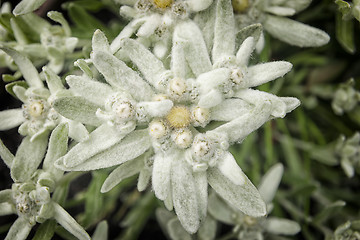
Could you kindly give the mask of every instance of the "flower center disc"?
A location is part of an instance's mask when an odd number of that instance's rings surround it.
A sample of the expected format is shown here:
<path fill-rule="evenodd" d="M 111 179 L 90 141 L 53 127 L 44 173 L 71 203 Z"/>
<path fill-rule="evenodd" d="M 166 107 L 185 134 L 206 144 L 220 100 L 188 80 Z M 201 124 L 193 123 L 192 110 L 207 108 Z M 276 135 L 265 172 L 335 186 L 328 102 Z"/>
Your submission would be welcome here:
<path fill-rule="evenodd" d="M 163 9 L 169 7 L 173 2 L 173 0 L 153 0 L 153 2 L 158 8 L 162 8 Z"/>
<path fill-rule="evenodd" d="M 191 120 L 191 116 L 190 112 L 188 108 L 183 106 L 176 106 L 172 108 L 166 118 L 170 126 L 176 128 L 181 128 L 185 127 L 189 125 Z"/>
<path fill-rule="evenodd" d="M 234 12 L 238 13 L 242 13 L 246 11 L 248 9 L 249 5 L 249 0 L 232 0 L 232 4 L 234 11 Z"/>

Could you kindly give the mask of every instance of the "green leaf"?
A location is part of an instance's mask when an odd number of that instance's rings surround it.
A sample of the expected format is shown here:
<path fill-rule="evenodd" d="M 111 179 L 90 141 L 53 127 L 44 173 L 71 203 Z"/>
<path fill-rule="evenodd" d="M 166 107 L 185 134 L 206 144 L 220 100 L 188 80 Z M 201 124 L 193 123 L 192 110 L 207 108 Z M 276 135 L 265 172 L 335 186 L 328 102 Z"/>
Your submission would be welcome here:
<path fill-rule="evenodd" d="M 249 37 L 253 37 L 255 42 L 259 42 L 258 41 L 261 35 L 263 29 L 262 25 L 258 23 L 259 24 L 253 24 L 243 28 L 236 34 L 236 38 L 235 42 L 236 46 L 235 45 L 235 50 L 237 50 L 244 40 Z"/>
<path fill-rule="evenodd" d="M 50 68 L 46 66 L 41 70 L 43 70 L 45 77 L 47 85 L 51 93 L 54 94 L 61 90 L 65 89 L 65 87 L 63 85 L 61 78 L 50 69 Z"/>
<path fill-rule="evenodd" d="M 170 237 L 173 240 L 191 240 L 193 239 L 189 233 L 183 228 L 179 220 L 180 219 L 174 218 L 168 222 L 167 227 Z"/>
<path fill-rule="evenodd" d="M 32 12 L 38 9 L 46 0 L 23 0 L 14 8 L 13 13 L 16 16 L 21 15 Z"/>
<path fill-rule="evenodd" d="M 339 42 L 346 51 L 352 54 L 355 53 L 356 49 L 354 41 L 354 28 L 353 23 L 354 23 L 352 19 L 348 20 L 346 20 L 342 19 L 340 13 L 336 13 L 336 37 Z"/>
<path fill-rule="evenodd" d="M 313 221 L 316 224 L 321 224 L 332 216 L 336 216 L 339 212 L 346 204 L 346 202 L 340 200 L 338 201 L 337 201 L 327 205 L 323 210 L 314 216 Z"/>
<path fill-rule="evenodd" d="M 342 18 L 345 20 L 350 20 L 351 18 L 351 6 L 348 2 L 341 0 L 335 0 L 335 4 L 339 5 L 338 6 L 338 9 L 341 13 L 342 14 Z"/>
<path fill-rule="evenodd" d="M 36 233 L 32 240 L 50 240 L 52 239 L 55 232 L 56 222 L 55 220 L 50 219 L 40 225 L 36 231 Z"/>
<path fill-rule="evenodd" d="M 7 84 L 6 84 L 5 88 L 7 92 L 16 98 L 17 98 L 16 94 L 14 93 L 13 89 L 15 86 L 19 86 L 22 87 L 27 88 L 29 87 L 27 83 L 24 81 L 18 81 L 14 82 L 11 83 Z"/>

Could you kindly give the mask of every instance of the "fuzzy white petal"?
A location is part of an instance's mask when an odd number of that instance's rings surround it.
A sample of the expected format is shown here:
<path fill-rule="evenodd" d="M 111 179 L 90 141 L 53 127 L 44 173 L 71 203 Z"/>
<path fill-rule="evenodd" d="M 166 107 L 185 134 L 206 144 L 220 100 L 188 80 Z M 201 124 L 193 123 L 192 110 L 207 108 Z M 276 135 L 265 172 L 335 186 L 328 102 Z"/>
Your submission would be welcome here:
<path fill-rule="evenodd" d="M 220 104 L 215 107 L 211 109 L 211 119 L 217 121 L 230 121 L 236 118 L 248 113 L 253 107 L 252 105 L 241 99 L 234 98 L 230 99 L 226 99 L 220 103 Z"/>
<path fill-rule="evenodd" d="M 241 169 L 236 162 L 236 161 L 233 156 L 230 152 L 226 152 L 220 158 L 218 164 L 217 162 L 217 167 L 223 175 L 229 179 L 233 184 L 237 185 L 241 185 L 245 184 L 245 175 L 242 171 Z"/>
<path fill-rule="evenodd" d="M 221 173 L 217 168 L 211 168 L 207 171 L 208 173 L 208 181 L 211 187 L 223 198 L 227 201 L 233 206 L 237 209 L 241 211 L 245 214 L 250 216 L 257 217 L 264 216 L 266 213 L 266 206 L 264 202 L 261 198 L 260 194 L 247 177 L 245 177 L 245 184 L 241 185 L 236 185 L 234 184 L 224 176 Z"/>
<path fill-rule="evenodd" d="M 270 217 L 266 220 L 265 225 L 265 227 L 266 231 L 272 234 L 279 235 L 294 235 L 298 233 L 301 229 L 299 224 L 296 222 L 291 220 L 280 218 Z"/>
<path fill-rule="evenodd" d="M 8 110 L 0 111 L 0 131 L 8 130 L 18 126 L 25 121 L 25 118 L 23 116 L 23 110 L 21 109 L 12 109 Z"/>
<path fill-rule="evenodd" d="M 254 51 L 255 47 L 255 39 L 252 37 L 247 37 L 241 45 L 237 53 L 236 54 L 236 61 L 239 67 L 242 67 L 247 66 L 252 52 Z"/>
<path fill-rule="evenodd" d="M 177 157 L 177 154 L 171 151 L 168 151 L 164 153 L 160 152 L 155 154 L 154 158 L 154 162 L 152 174 L 152 183 L 153 189 L 155 193 L 155 196 L 161 200 L 165 200 L 168 194 L 168 193 L 170 186 L 170 175 L 172 162 L 174 157 Z"/>
<path fill-rule="evenodd" d="M 255 65 L 248 68 L 248 71 L 247 76 L 249 79 L 249 86 L 247 87 L 253 87 L 258 86 L 273 80 L 277 78 L 282 77 L 288 72 L 292 69 L 292 64 L 288 62 L 284 61 L 277 61 L 275 62 L 271 62 L 260 64 Z"/>
<path fill-rule="evenodd" d="M 278 163 L 269 169 L 265 175 L 263 176 L 260 184 L 258 188 L 259 191 L 263 199 L 267 204 L 271 203 L 275 195 L 281 180 L 283 174 L 284 168 L 282 164 Z"/>

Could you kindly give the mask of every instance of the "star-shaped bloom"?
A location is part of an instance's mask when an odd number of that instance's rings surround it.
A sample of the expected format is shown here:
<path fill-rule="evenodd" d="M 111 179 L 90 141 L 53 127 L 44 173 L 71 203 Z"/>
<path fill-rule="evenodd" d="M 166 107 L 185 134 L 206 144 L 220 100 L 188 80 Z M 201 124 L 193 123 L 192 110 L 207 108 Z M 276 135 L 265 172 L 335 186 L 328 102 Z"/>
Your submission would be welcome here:
<path fill-rule="evenodd" d="M 256 218 L 248 216 L 238 211 L 215 194 L 211 194 L 209 201 L 209 213 L 216 219 L 226 224 L 233 225 L 238 239 L 255 239 L 259 240 L 264 239 L 264 234 L 277 235 L 296 235 L 300 230 L 299 224 L 291 220 L 276 217 Z M 262 179 L 259 188 L 258 188 L 261 195 L 267 205 L 267 210 L 269 215 L 273 207 L 272 202 L 275 195 L 283 173 L 283 167 L 281 164 L 277 164 L 270 168 Z"/>
<path fill-rule="evenodd" d="M 65 89 L 61 81 L 60 77 L 55 74 L 52 70 L 47 67 L 42 68 L 44 73 L 48 88 L 45 87 L 35 67 L 27 57 L 13 49 L 5 47 L 0 48 L 11 56 L 19 68 L 23 75 L 25 81 L 18 81 L 9 84 L 9 88 L 12 93 L 23 102 L 22 108 L 6 110 L 0 112 L 0 130 L 4 131 L 20 125 L 19 129 L 19 133 L 25 136 L 30 136 L 32 141 L 41 135 L 45 134 L 55 128 L 60 122 L 68 122 L 70 126 L 70 137 L 71 137 L 78 141 L 82 141 L 88 137 L 88 133 L 85 127 L 78 122 L 72 121 L 65 118 L 58 114 L 52 107 L 52 101 L 54 100 L 55 96 L 65 94 Z"/>
<path fill-rule="evenodd" d="M 49 219 L 54 219 L 73 235 L 79 239 L 90 239 L 87 233 L 56 201 L 52 200 L 50 195 L 54 190 L 56 186 L 56 182 L 62 177 L 64 171 L 54 168 L 54 161 L 66 153 L 68 145 L 68 128 L 67 124 L 60 124 L 55 128 L 50 137 L 48 149 L 47 146 L 47 136 L 44 138 L 37 137 L 31 144 L 28 136 L 23 140 L 18 149 L 14 157 L 10 152 L 1 142 L 0 155 L 11 170 L 11 176 L 14 181 L 12 188 L 0 191 L 0 215 L 18 214 L 18 218 L 13 224 L 7 234 L 6 239 L 12 240 L 13 239 L 19 240 L 26 239 L 32 228 L 37 223 L 42 223 Z M 45 155 L 42 169 L 37 169 Z"/>
<path fill-rule="evenodd" d="M 131 37 L 134 33 L 140 41 L 147 42 L 153 46 L 155 55 L 162 59 L 168 54 L 171 47 L 172 32 L 177 23 L 187 19 L 194 13 L 201 11 L 207 8 L 212 4 L 213 0 L 144 0 L 134 0 L 130 1 L 118 1 L 121 3 L 126 5 L 120 8 L 120 14 L 133 20 L 126 26 L 124 28 L 111 45 L 112 52 L 115 53 L 119 48 L 121 39 Z"/>

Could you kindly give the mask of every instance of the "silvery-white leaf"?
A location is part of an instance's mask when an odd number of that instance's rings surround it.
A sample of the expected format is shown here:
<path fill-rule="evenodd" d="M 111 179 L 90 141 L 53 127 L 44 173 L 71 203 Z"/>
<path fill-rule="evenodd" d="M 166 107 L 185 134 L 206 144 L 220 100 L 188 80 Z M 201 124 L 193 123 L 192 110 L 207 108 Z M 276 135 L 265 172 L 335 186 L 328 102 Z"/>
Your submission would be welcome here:
<path fill-rule="evenodd" d="M 144 80 L 134 71 L 130 68 L 123 62 L 112 55 L 106 52 L 98 51 L 100 52 L 95 52 L 92 56 L 93 62 L 95 66 L 105 78 L 108 83 L 117 88 L 125 90 L 131 94 L 131 96 L 137 100 L 149 100 L 154 94 L 152 89 L 148 83 Z"/>
<path fill-rule="evenodd" d="M 172 191 L 170 187 L 167 198 L 165 199 L 164 204 L 166 208 L 168 211 L 172 211 L 174 206 L 173 205 Z"/>
<path fill-rule="evenodd" d="M 199 172 L 193 172 L 193 176 L 195 181 L 195 186 L 197 189 L 197 197 L 199 208 L 199 214 L 201 223 L 205 218 L 206 218 L 208 205 L 208 185 L 206 171 L 201 171 Z"/>
<path fill-rule="evenodd" d="M 162 18 L 160 14 L 151 14 L 151 15 L 146 17 L 146 21 L 141 25 L 136 34 L 138 37 L 149 38 L 161 24 Z"/>
<path fill-rule="evenodd" d="M 228 139 L 229 137 L 229 142 L 241 141 L 252 132 L 262 126 L 269 118 L 272 111 L 271 103 L 268 101 L 266 101 L 252 109 L 252 111 L 237 118 L 210 131 L 221 133 L 227 133 Z"/>
<path fill-rule="evenodd" d="M 271 203 L 276 193 L 282 177 L 284 169 L 283 164 L 279 163 L 271 167 L 262 178 L 259 186 L 258 189 L 262 198 L 267 204 Z"/>
<path fill-rule="evenodd" d="M 266 213 L 266 205 L 262 199 L 258 191 L 247 177 L 245 175 L 245 183 L 242 185 L 236 185 L 234 184 L 224 176 L 222 174 L 217 168 L 213 167 L 208 169 L 208 181 L 211 187 L 223 198 L 231 204 L 237 209 L 241 211 L 245 214 L 250 216 L 257 217 L 264 216 Z"/>
<path fill-rule="evenodd" d="M 49 141 L 48 147 L 43 164 L 43 169 L 48 172 L 53 174 L 57 177 L 61 177 L 61 176 L 63 172 L 55 168 L 54 165 L 55 161 L 59 158 L 66 154 L 68 147 L 68 131 L 69 129 L 67 124 L 59 124 L 52 132 Z"/>
<path fill-rule="evenodd" d="M 128 38 L 130 38 L 135 32 L 146 20 L 146 18 L 142 17 L 141 17 L 133 20 L 125 26 L 121 32 L 119 34 L 112 42 L 110 46 L 111 53 L 116 54 L 119 50 L 121 47 L 123 39 Z"/>
<path fill-rule="evenodd" d="M 341 167 L 342 167 L 344 171 L 347 176 L 348 177 L 350 178 L 354 176 L 355 172 L 354 166 L 353 165 L 349 160 L 348 158 L 344 158 L 340 160 Z"/>
<path fill-rule="evenodd" d="M 167 99 L 167 100 L 158 101 L 148 102 L 141 102 L 137 104 L 137 107 L 143 108 L 146 113 L 153 117 L 163 117 L 168 114 L 168 113 L 173 106 L 173 102 L 172 101 Z"/>
<path fill-rule="evenodd" d="M 13 203 L 13 199 L 12 194 L 13 194 L 11 189 L 4 189 L 6 190 L 1 190 L 0 193 L 0 203 Z"/>
<path fill-rule="evenodd" d="M 192 238 L 190 234 L 183 228 L 180 222 L 177 218 L 173 218 L 168 222 L 167 227 L 169 234 L 170 238 L 173 240 L 192 240 Z"/>
<path fill-rule="evenodd" d="M 201 96 L 199 101 L 198 106 L 204 108 L 211 108 L 216 106 L 222 102 L 223 100 L 223 96 L 221 92 L 219 90 L 215 89 L 211 89 L 209 92 Z"/>
<path fill-rule="evenodd" d="M 201 93 L 206 93 L 210 91 L 210 90 L 219 86 L 220 86 L 228 81 L 230 77 L 231 70 L 227 68 L 218 68 L 199 75 L 196 81 L 200 86 L 200 89 Z"/>
<path fill-rule="evenodd" d="M 86 99 L 87 100 L 100 106 L 104 106 L 107 98 L 109 96 L 114 92 L 110 86 L 106 84 L 97 81 L 93 81 L 83 76 L 70 75 L 66 77 L 66 81 L 70 87 L 70 90 Z"/>
<path fill-rule="evenodd" d="M 301 229 L 299 224 L 296 222 L 291 220 L 280 218 L 272 217 L 268 217 L 270 218 L 267 218 L 264 224 L 266 226 L 264 226 L 267 232 L 278 235 L 294 235 L 298 233 Z"/>
<path fill-rule="evenodd" d="M 24 103 L 26 103 L 28 101 L 27 90 L 27 89 L 19 85 L 15 85 L 12 90 L 13 90 L 14 93 L 18 99 Z"/>
<path fill-rule="evenodd" d="M 97 29 L 94 33 L 92 39 L 92 48 L 94 52 L 99 51 L 110 52 L 110 46 L 108 41 L 105 35 L 101 30 Z"/>
<path fill-rule="evenodd" d="M 184 51 L 186 42 L 182 37 L 177 34 L 173 34 L 173 43 L 171 53 L 171 69 L 174 75 L 174 77 L 176 77 L 184 79 L 187 73 L 187 65 Z"/>
<path fill-rule="evenodd" d="M 251 89 L 243 89 L 236 92 L 235 92 L 234 96 L 238 97 L 244 100 L 252 103 L 260 107 L 261 105 L 270 103 L 271 116 L 277 118 L 282 118 L 286 115 L 287 111 L 287 106 L 285 102 L 279 97 L 275 95 L 265 92 L 257 90 Z"/>
<path fill-rule="evenodd" d="M 143 157 L 139 157 L 135 159 L 122 164 L 113 171 L 110 174 L 106 179 L 102 186 L 101 190 L 102 194 L 109 191 L 123 180 L 140 172 L 140 171 L 144 166 L 144 162 Z"/>
<path fill-rule="evenodd" d="M 300 100 L 296 98 L 292 97 L 280 97 L 281 101 L 283 101 L 286 105 L 286 113 L 288 113 L 292 111 L 300 105 Z"/>
<path fill-rule="evenodd" d="M 199 12 L 195 15 L 193 20 L 198 26 L 201 30 L 203 34 L 204 40 L 205 40 L 208 51 L 209 52 L 211 51 L 213 43 L 214 36 L 215 16 L 216 6 L 216 4 L 212 4 L 210 7 L 203 11 Z"/>
<path fill-rule="evenodd" d="M 21 15 L 32 12 L 39 8 L 46 0 L 22 0 L 21 2 L 17 4 L 13 11 L 13 14 L 16 16 Z"/>
<path fill-rule="evenodd" d="M 112 136 L 107 130 L 103 131 L 99 129 L 94 130 L 99 132 L 95 135 L 102 135 L 102 137 L 97 137 L 91 133 L 89 141 L 93 139 L 92 141 L 95 147 L 91 147 L 90 144 L 85 144 L 80 146 L 78 151 L 83 151 L 87 154 L 89 153 L 88 148 L 96 148 L 90 152 L 96 150 L 96 153 L 89 157 L 81 157 L 85 159 L 80 159 L 82 163 L 75 165 L 71 167 L 67 167 L 64 163 L 65 158 L 61 159 L 56 163 L 60 169 L 66 170 L 77 171 L 87 171 L 110 167 L 120 164 L 133 159 L 139 156 L 149 149 L 151 145 L 150 137 L 147 129 L 141 130 L 136 130 L 130 133 L 124 137 L 121 141 L 121 136 L 118 137 L 118 142 L 112 146 L 106 148 L 106 146 L 100 146 L 104 144 L 103 138 L 114 138 L 115 142 L 118 136 Z M 70 156 L 76 160 L 76 152 L 74 152 L 74 156 Z M 69 152 L 73 151 L 71 149 Z M 88 141 L 84 141 L 84 143 Z M 110 144 L 111 142 L 106 144 Z M 76 145 L 74 148 L 78 146 Z"/>
<path fill-rule="evenodd" d="M 172 166 L 171 171 L 171 176 L 172 192 L 174 207 L 181 224 L 188 233 L 192 234 L 196 232 L 200 226 L 199 205 L 198 207 L 197 193 L 198 189 L 195 185 L 196 183 L 192 174 L 192 170 L 185 160 L 184 151 L 179 152 L 177 157 L 173 158 Z"/>
<path fill-rule="evenodd" d="M 255 47 L 255 43 L 256 43 L 254 38 L 250 36 L 244 40 L 236 54 L 236 62 L 237 64 L 240 68 L 245 67 L 247 66 L 252 52 L 254 51 Z"/>
<path fill-rule="evenodd" d="M 214 44 L 212 50 L 212 60 L 213 64 L 223 60 L 226 57 L 234 55 L 235 39 L 235 26 L 234 15 L 231 0 L 218 0 L 216 4 L 217 4 L 216 10 L 216 14 L 214 38 Z"/>
<path fill-rule="evenodd" d="M 265 12 L 266 12 L 279 16 L 292 16 L 297 12 L 292 8 L 276 6 L 266 7 Z"/>
<path fill-rule="evenodd" d="M 303 10 L 309 6 L 311 4 L 312 0 L 272 0 L 271 3 L 272 1 L 271 5 L 281 4 L 281 5 L 285 7 L 292 8 L 298 12 Z"/>
<path fill-rule="evenodd" d="M 97 109 L 101 107 L 101 105 L 93 103 L 80 96 L 71 96 L 67 97 L 62 97 L 55 100 L 53 104 L 53 108 L 60 114 L 65 117 L 72 120 L 91 125 L 95 126 L 99 126 L 103 123 L 98 117 L 97 119 L 96 113 Z"/>
<path fill-rule="evenodd" d="M 94 75 L 92 71 L 87 62 L 83 59 L 78 59 L 74 62 L 74 66 L 75 66 L 81 69 L 81 70 L 85 75 L 86 76 L 91 79 L 93 79 Z"/>
<path fill-rule="evenodd" d="M 20 109 L 13 109 L 0 111 L 0 131 L 3 131 L 11 129 L 18 126 L 25 121 L 25 119 L 23 115 L 23 111 L 20 107 Z"/>
<path fill-rule="evenodd" d="M 32 141 L 30 136 L 25 137 L 18 148 L 11 167 L 11 176 L 14 182 L 24 182 L 30 179 L 32 175 L 36 170 L 40 164 L 45 154 L 48 142 L 48 132 L 42 134 Z"/>
<path fill-rule="evenodd" d="M 188 5 L 191 11 L 196 12 L 202 11 L 206 9 L 212 4 L 213 0 L 204 0 L 200 1 L 196 0 L 186 0 L 186 2 Z"/>
<path fill-rule="evenodd" d="M 68 23 L 61 12 L 55 11 L 49 11 L 47 14 L 48 17 L 52 20 L 61 24 L 63 30 L 65 34 L 65 36 L 71 36 L 71 30 Z"/>
<path fill-rule="evenodd" d="M 230 121 L 241 116 L 250 112 L 253 107 L 252 105 L 245 101 L 241 99 L 235 98 L 231 98 L 233 99 L 227 99 L 223 100 L 220 104 L 211 109 L 211 119 L 217 121 Z"/>
<path fill-rule="evenodd" d="M 217 224 L 217 223 L 212 217 L 208 216 L 205 220 L 201 227 L 199 229 L 197 235 L 199 240 L 214 240 L 216 236 Z"/>
<path fill-rule="evenodd" d="M 95 231 L 92 236 L 92 240 L 107 240 L 108 238 L 108 228 L 109 228 L 106 220 L 102 220 L 97 226 L 95 230 Z"/>
<path fill-rule="evenodd" d="M 0 216 L 5 216 L 7 215 L 16 214 L 16 210 L 14 208 L 12 204 L 6 202 L 4 203 L 0 203 Z"/>
<path fill-rule="evenodd" d="M 89 134 L 85 126 L 79 122 L 71 120 L 68 120 L 69 128 L 69 134 L 68 132 L 69 137 L 73 139 L 78 142 L 81 142 L 86 140 L 89 138 Z"/>
<path fill-rule="evenodd" d="M 170 175 L 173 158 L 178 156 L 177 152 L 171 151 L 173 149 L 170 149 L 170 150 L 163 153 L 159 152 L 154 155 L 154 161 L 152 175 L 152 186 L 156 197 L 164 201 L 168 195 L 169 189 L 171 186 L 170 179 Z"/>
<path fill-rule="evenodd" d="M 76 221 L 70 214 L 66 212 L 66 210 L 61 207 L 58 203 L 52 201 L 52 205 L 54 210 L 54 219 L 61 225 L 69 232 L 80 240 L 89 240 L 91 239 L 89 235 L 87 233 Z"/>
<path fill-rule="evenodd" d="M 195 75 L 198 76 L 202 73 L 209 72 L 212 68 L 212 66 L 205 42 L 202 35 L 201 31 L 195 23 L 191 21 L 184 21 L 177 24 L 174 30 L 174 35 L 177 34 L 186 40 L 185 57 L 190 67 Z"/>
<path fill-rule="evenodd" d="M 144 168 L 140 171 L 137 184 L 137 188 L 139 192 L 144 191 L 147 187 L 150 181 L 151 177 L 151 171 L 145 168 Z"/>
<path fill-rule="evenodd" d="M 5 238 L 5 240 L 26 240 L 32 228 L 32 226 L 27 219 L 26 219 L 22 217 L 18 217 L 12 225 L 9 230 Z"/>
<path fill-rule="evenodd" d="M 223 199 L 219 198 L 215 192 L 212 192 L 209 197 L 209 203 L 208 210 L 211 215 L 212 216 L 217 220 L 227 224 L 230 225 L 234 225 L 235 223 L 234 213 L 234 209 L 229 206 Z"/>
<path fill-rule="evenodd" d="M 23 75 L 24 78 L 30 87 L 35 87 L 39 88 L 44 87 L 42 80 L 40 78 L 38 73 L 36 69 L 32 63 L 26 56 L 11 48 L 0 46 L 1 51 L 2 50 L 12 57 L 14 61 Z"/>
<path fill-rule="evenodd" d="M 258 86 L 273 80 L 277 78 L 282 77 L 288 72 L 292 69 L 292 64 L 288 62 L 284 61 L 277 61 L 275 62 L 271 62 L 259 64 L 249 67 L 248 70 L 247 76 L 249 79 L 249 86 L 247 87 L 253 87 Z"/>
<path fill-rule="evenodd" d="M 14 156 L 9 150 L 3 143 L 0 138 L 0 156 L 1 158 L 7 166 L 9 168 L 11 168 L 12 163 L 14 158 Z"/>
<path fill-rule="evenodd" d="M 47 86 L 52 94 L 54 94 L 61 90 L 65 89 L 65 87 L 63 85 L 60 77 L 52 71 L 49 67 L 45 66 L 42 70 L 43 70 L 45 77 L 47 85 Z"/>
<path fill-rule="evenodd" d="M 159 81 L 160 75 L 164 73 L 166 69 L 161 61 L 140 43 L 132 39 L 124 39 L 122 42 L 122 49 L 131 60 L 139 69 L 146 80 L 156 87 Z"/>
<path fill-rule="evenodd" d="M 93 156 L 111 147 L 120 141 L 125 137 L 127 133 L 120 133 L 113 127 L 106 124 L 103 124 L 92 132 L 91 133 L 88 140 L 79 143 L 72 148 L 63 158 L 63 162 L 66 167 L 74 167 L 84 162 Z"/>
<path fill-rule="evenodd" d="M 236 162 L 236 161 L 233 156 L 230 152 L 226 151 L 220 158 L 216 166 L 224 176 L 228 178 L 233 184 L 237 185 L 241 185 L 245 184 L 245 179 L 246 181 L 245 175 L 242 171 L 241 169 Z"/>
<path fill-rule="evenodd" d="M 317 47 L 322 46 L 328 43 L 330 39 L 328 34 L 321 30 L 304 24 L 287 18 L 267 15 L 266 19 L 264 23 L 264 28 L 273 36 L 291 45 L 302 47 Z"/>
<path fill-rule="evenodd" d="M 15 18 L 11 18 L 10 21 L 11 28 L 13 32 L 14 36 L 15 39 L 18 44 L 23 45 L 27 45 L 29 42 L 25 34 L 22 30 L 17 23 L 17 19 Z"/>

